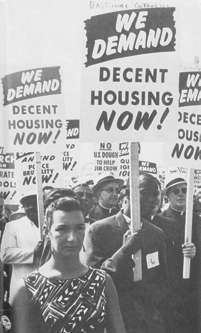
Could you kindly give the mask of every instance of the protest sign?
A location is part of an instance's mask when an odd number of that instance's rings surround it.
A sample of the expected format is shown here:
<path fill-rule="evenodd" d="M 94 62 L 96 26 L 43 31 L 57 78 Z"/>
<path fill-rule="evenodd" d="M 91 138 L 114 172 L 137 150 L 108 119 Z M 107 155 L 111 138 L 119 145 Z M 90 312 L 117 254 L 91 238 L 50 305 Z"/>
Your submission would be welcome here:
<path fill-rule="evenodd" d="M 128 0 L 123 5 L 111 6 L 89 7 L 84 21 L 85 37 L 85 57 L 82 75 L 81 130 L 81 139 L 88 141 L 106 141 L 110 136 L 110 141 L 155 141 L 159 140 L 163 141 L 176 136 L 176 127 L 177 107 L 176 103 L 177 97 L 177 83 L 176 74 L 178 67 L 178 60 L 176 46 L 176 7 L 148 5 L 142 9 Z"/>
<path fill-rule="evenodd" d="M 33 152 L 23 153 L 18 152 L 16 155 L 16 176 L 17 190 L 21 195 L 29 193 L 36 193 L 37 191 L 36 176 L 35 155 Z M 41 157 L 41 161 L 40 165 L 41 165 L 42 186 L 63 187 L 63 180 L 62 163 L 61 156 L 58 152 L 58 154 L 43 154 Z"/>
<path fill-rule="evenodd" d="M 63 186 L 70 187 L 68 186 L 73 187 L 79 177 L 79 164 L 81 159 L 80 152 L 80 146 L 74 141 L 75 142 L 67 143 L 66 145 L 66 149 L 61 153 L 62 157 L 62 166 L 63 182 Z"/>
<path fill-rule="evenodd" d="M 95 179 L 98 175 L 108 174 L 125 179 L 125 180 L 129 177 L 130 161 L 129 142 L 114 142 L 102 141 L 100 142 L 80 143 L 65 144 L 69 149 L 64 153 L 63 160 L 63 166 L 64 170 L 70 172 L 72 168 L 74 176 L 79 175 L 79 178 L 86 179 Z M 151 144 L 144 142 L 140 144 L 140 153 L 139 170 L 157 175 L 157 166 L 160 160 L 161 154 L 160 149 L 160 145 L 156 143 Z"/>
<path fill-rule="evenodd" d="M 124 177 L 122 178 L 127 178 L 129 177 L 130 169 L 130 160 L 129 147 L 129 143 L 127 142 L 121 142 L 123 143 L 119 143 L 119 176 Z M 139 160 L 139 171 L 150 173 L 154 175 L 157 175 L 157 165 L 155 162 Z M 141 159 L 141 156 L 146 156 L 146 154 L 144 151 L 146 146 L 143 142 L 141 145 L 140 143 L 140 150 L 139 155 Z M 153 153 L 153 157 L 154 159 L 154 155 Z"/>
<path fill-rule="evenodd" d="M 174 178 L 183 178 L 187 181 L 187 177 L 188 169 L 183 167 L 177 167 L 173 168 L 173 167 L 171 168 L 161 168 L 165 174 L 164 177 L 165 181 L 165 185 L 166 184 Z M 198 193 L 200 191 L 201 185 L 201 169 L 194 169 L 194 175 L 193 179 L 194 193 Z"/>
<path fill-rule="evenodd" d="M 121 142 L 123 143 L 119 143 L 119 176 L 123 178 L 128 179 L 130 171 L 129 172 L 130 166 L 130 156 L 129 143 L 127 142 Z"/>
<path fill-rule="evenodd" d="M 179 167 L 166 168 L 164 169 L 165 173 L 165 182 L 166 184 L 174 178 L 182 178 L 186 179 L 187 177 L 187 169 L 183 167 L 179 166 L 181 167 L 177 166 Z"/>
<path fill-rule="evenodd" d="M 117 177 L 119 173 L 119 154 L 118 143 L 110 142 L 101 142 L 97 143 L 87 142 L 79 142 L 74 141 L 74 142 L 66 144 L 66 150 L 63 154 L 63 166 L 65 173 L 66 184 L 70 185 L 68 184 L 71 179 L 72 185 L 78 182 L 84 182 L 96 179 L 99 175 L 108 174 L 113 175 Z"/>
<path fill-rule="evenodd" d="M 201 100 L 201 74 L 200 70 L 191 70 L 187 71 L 183 71 L 179 73 L 179 101 L 178 99 L 179 108 L 177 120 L 177 137 L 174 143 L 172 142 L 165 146 L 165 155 L 164 157 L 167 162 L 176 165 L 185 165 L 186 167 L 190 167 L 199 168 L 200 163 L 201 159 L 201 150 L 200 146 L 201 138 L 201 133 L 200 129 L 201 121 L 201 114 L 200 110 Z"/>
<path fill-rule="evenodd" d="M 6 136 L 5 141 L 10 150 L 15 151 L 30 151 L 39 150 L 44 152 L 51 151 L 57 145 L 64 148 L 65 140 L 65 117 L 61 94 L 62 88 L 62 83 L 59 65 L 54 67 L 49 67 L 29 69 L 18 72 L 5 75 L 2 80 L 3 94 L 4 125 L 6 130 Z"/>
<path fill-rule="evenodd" d="M 5 205 L 6 204 L 11 204 L 16 202 L 16 185 L 15 168 L 14 153 L 11 153 L 6 150 L 5 147 L 0 147 L 0 196 L 3 197 Z"/>
<path fill-rule="evenodd" d="M 94 171 L 97 174 L 105 173 L 109 174 L 116 175 L 118 171 L 118 152 L 117 148 L 114 143 L 108 142 L 100 142 L 100 143 L 94 152 L 94 159 L 95 163 L 94 167 Z"/>

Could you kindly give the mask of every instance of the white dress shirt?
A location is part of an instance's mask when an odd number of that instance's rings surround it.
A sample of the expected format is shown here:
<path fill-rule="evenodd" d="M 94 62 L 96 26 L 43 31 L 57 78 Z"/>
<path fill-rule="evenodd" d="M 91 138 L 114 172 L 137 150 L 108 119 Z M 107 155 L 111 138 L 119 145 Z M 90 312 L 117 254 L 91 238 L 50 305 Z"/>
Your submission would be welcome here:
<path fill-rule="evenodd" d="M 1 259 L 4 264 L 12 264 L 12 272 L 10 288 L 10 302 L 12 302 L 12 298 L 15 292 L 15 288 L 19 279 L 23 278 L 34 269 L 33 264 L 33 255 L 34 249 L 40 239 L 40 235 L 39 228 L 26 216 L 25 216 L 17 220 L 9 222 L 6 224 L 2 240 L 1 249 Z"/>

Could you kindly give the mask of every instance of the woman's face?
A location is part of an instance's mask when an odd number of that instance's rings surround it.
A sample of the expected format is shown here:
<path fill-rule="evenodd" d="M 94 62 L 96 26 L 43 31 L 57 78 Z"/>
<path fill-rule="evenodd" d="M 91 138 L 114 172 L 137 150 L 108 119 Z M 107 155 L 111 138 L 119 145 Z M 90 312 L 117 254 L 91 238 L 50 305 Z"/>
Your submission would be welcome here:
<path fill-rule="evenodd" d="M 61 210 L 57 210 L 53 212 L 53 222 L 49 232 L 49 235 L 53 252 L 63 256 L 68 256 L 75 255 L 79 254 L 83 244 L 85 229 L 84 217 L 81 211 L 77 211 L 67 212 Z"/>

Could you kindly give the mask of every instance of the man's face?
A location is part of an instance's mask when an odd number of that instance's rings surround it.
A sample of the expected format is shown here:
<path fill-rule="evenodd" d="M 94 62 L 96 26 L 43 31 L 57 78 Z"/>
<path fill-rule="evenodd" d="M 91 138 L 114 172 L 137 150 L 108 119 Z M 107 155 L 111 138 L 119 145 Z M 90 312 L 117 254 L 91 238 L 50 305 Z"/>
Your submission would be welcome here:
<path fill-rule="evenodd" d="M 160 206 L 161 202 L 161 190 L 158 184 L 149 184 L 149 182 L 145 182 L 144 184 L 143 181 L 141 185 L 140 183 L 140 198 L 141 216 L 147 218 L 152 216 L 156 214 Z"/>
<path fill-rule="evenodd" d="M 23 203 L 23 207 L 28 218 L 32 221 L 37 224 L 38 220 L 38 216 L 37 203 L 37 199 L 30 199 L 28 200 Z"/>
<path fill-rule="evenodd" d="M 99 192 L 99 201 L 104 207 L 111 208 L 117 205 L 120 189 L 119 185 L 115 182 L 109 182 L 102 187 Z"/>
<path fill-rule="evenodd" d="M 86 216 L 87 215 L 89 211 L 92 207 L 94 203 L 93 195 L 92 191 L 88 185 L 79 185 L 81 186 L 77 186 L 74 190 L 80 202 L 81 206 L 84 216 Z"/>
<path fill-rule="evenodd" d="M 179 185 L 175 185 L 172 189 L 169 190 L 168 196 L 167 194 L 169 201 L 171 209 L 172 208 L 181 211 L 185 210 L 186 206 L 186 199 L 187 185 L 185 184 L 177 184 Z"/>

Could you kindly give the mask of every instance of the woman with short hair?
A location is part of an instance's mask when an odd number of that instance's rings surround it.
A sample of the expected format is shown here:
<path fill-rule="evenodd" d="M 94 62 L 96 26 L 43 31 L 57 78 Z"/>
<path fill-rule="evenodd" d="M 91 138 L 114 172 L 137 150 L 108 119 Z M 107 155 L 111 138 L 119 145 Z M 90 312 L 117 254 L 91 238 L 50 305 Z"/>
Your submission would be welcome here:
<path fill-rule="evenodd" d="M 28 275 L 28 276 L 19 287 L 14 300 L 14 304 L 16 333 L 104 333 L 106 328 L 108 333 L 126 333 L 119 308 L 117 293 L 111 278 L 104 271 L 83 265 L 80 260 L 79 253 L 82 247 L 85 231 L 84 217 L 78 200 L 72 194 L 71 190 L 68 196 L 59 196 L 57 190 L 57 193 L 50 202 L 46 210 L 46 230 L 51 246 L 51 258 L 36 271 Z"/>

